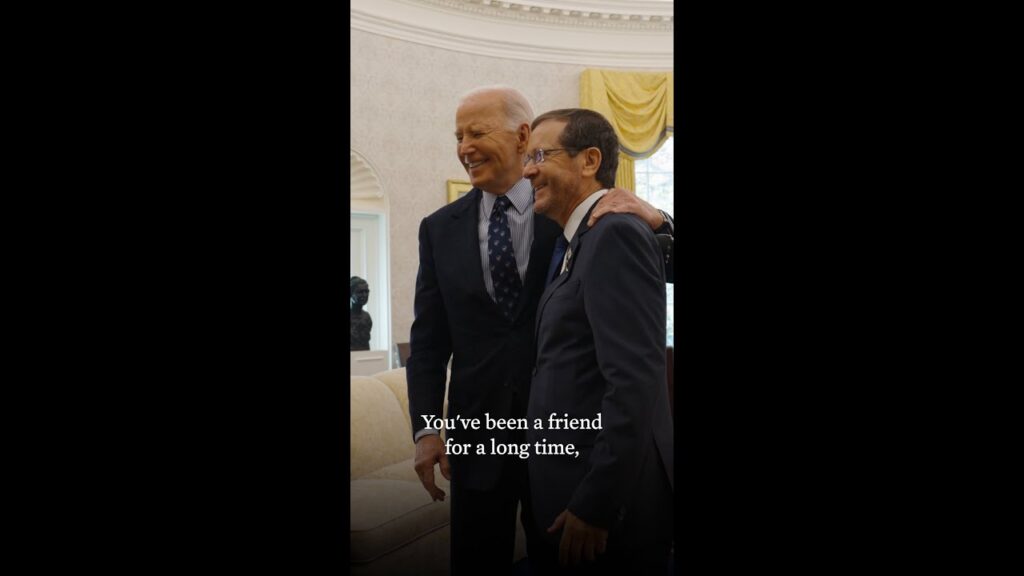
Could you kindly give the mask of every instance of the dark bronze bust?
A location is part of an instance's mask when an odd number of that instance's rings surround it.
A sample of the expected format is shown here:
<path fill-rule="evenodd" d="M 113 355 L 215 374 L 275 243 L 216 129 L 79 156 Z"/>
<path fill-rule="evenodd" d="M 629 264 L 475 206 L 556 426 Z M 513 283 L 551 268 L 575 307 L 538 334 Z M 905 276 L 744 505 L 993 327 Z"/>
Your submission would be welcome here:
<path fill-rule="evenodd" d="M 350 280 L 350 350 L 355 351 L 370 350 L 370 337 L 372 325 L 372 320 L 370 314 L 362 309 L 367 304 L 370 291 L 367 281 L 357 276 L 352 276 Z"/>

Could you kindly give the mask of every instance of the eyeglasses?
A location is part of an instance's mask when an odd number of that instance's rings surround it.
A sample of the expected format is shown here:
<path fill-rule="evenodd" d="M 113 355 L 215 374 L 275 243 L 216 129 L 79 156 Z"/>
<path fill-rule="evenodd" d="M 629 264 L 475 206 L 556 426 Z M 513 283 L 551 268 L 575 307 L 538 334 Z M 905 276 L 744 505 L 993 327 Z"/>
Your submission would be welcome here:
<path fill-rule="evenodd" d="M 531 161 L 538 165 L 542 164 L 545 160 L 545 155 L 551 152 L 562 151 L 570 151 L 575 150 L 570 148 L 554 148 L 550 149 L 537 149 L 532 154 L 528 154 L 524 160 L 523 165 L 524 167 L 528 166 Z"/>

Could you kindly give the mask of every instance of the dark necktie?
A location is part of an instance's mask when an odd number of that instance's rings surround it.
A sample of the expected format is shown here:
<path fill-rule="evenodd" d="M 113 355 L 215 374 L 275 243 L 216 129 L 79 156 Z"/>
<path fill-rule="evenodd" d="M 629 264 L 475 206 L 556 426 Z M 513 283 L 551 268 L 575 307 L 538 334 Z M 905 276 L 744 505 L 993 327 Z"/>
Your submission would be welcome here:
<path fill-rule="evenodd" d="M 512 319 L 522 286 L 517 267 L 506 211 L 512 204 L 506 196 L 499 196 L 496 201 L 491 213 L 488 234 L 488 251 L 491 276 L 493 283 L 495 299 L 507 319 Z"/>
<path fill-rule="evenodd" d="M 548 271 L 545 283 L 545 288 L 558 276 L 561 268 L 568 244 L 563 234 L 559 234 L 557 238 L 556 243 Z"/>

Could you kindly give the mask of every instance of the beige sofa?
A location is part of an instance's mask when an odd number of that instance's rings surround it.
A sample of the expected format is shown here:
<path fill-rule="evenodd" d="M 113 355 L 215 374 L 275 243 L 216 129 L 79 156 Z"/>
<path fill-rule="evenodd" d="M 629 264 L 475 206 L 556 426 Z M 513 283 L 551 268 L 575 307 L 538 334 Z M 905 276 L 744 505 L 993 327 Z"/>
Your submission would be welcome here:
<path fill-rule="evenodd" d="M 413 574 L 419 576 L 446 575 L 449 571 L 449 499 L 434 503 L 419 481 L 413 468 L 414 447 L 409 416 L 405 369 L 401 368 L 367 376 L 350 376 L 350 451 L 350 493 L 351 511 L 350 526 L 351 574 L 363 576 L 386 576 Z M 518 526 L 515 560 L 525 557 L 522 529 Z M 440 488 L 450 495 L 449 482 L 437 471 L 435 480 Z"/>
<path fill-rule="evenodd" d="M 350 501 L 351 505 L 350 532 L 351 575 L 390 576 L 402 574 L 445 575 L 449 570 L 449 501 L 433 502 L 419 481 L 413 468 L 414 449 L 409 418 L 404 367 L 368 376 L 350 376 Z M 436 482 L 446 493 L 450 492 L 447 480 L 438 473 Z"/>

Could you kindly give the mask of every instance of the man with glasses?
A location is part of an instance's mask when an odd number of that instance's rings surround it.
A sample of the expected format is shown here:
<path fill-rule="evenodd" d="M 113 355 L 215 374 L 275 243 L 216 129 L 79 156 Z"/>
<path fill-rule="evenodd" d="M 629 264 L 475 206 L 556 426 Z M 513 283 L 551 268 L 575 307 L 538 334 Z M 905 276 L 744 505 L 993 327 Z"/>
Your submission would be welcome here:
<path fill-rule="evenodd" d="M 436 501 L 446 496 L 435 484 L 435 465 L 451 483 L 451 565 L 453 574 L 509 574 L 512 566 L 517 504 L 526 497 L 526 460 L 513 455 L 446 454 L 437 430 L 427 428 L 423 416 L 441 417 L 445 394 L 446 367 L 451 359 L 451 376 L 448 393 L 448 417 L 505 419 L 525 417 L 534 356 L 533 331 L 538 299 L 546 284 L 559 227 L 554 221 L 534 213 L 534 191 L 522 173 L 533 113 L 530 104 L 518 90 L 501 86 L 475 89 L 462 98 L 456 112 L 457 153 L 474 187 L 468 194 L 423 219 L 419 232 L 419 264 L 407 372 L 409 407 L 416 448 L 415 467 L 422 484 Z M 523 430 L 481 428 L 477 430 L 458 428 L 444 432 L 452 444 L 519 444 L 525 440 Z M 605 196 L 611 211 L 628 211 L 643 217 L 652 229 L 665 226 L 667 217 L 629 192 L 617 189 Z"/>
<path fill-rule="evenodd" d="M 546 429 L 525 431 L 528 444 L 572 446 L 576 456 L 532 456 L 528 461 L 532 530 L 545 536 L 531 542 L 530 565 L 532 574 L 560 573 L 566 567 L 586 563 L 593 574 L 665 574 L 672 540 L 673 437 L 665 378 L 665 281 L 661 248 L 647 224 L 632 214 L 611 214 L 589 227 L 586 222 L 596 203 L 613 187 L 618 164 L 618 139 L 610 123 L 596 111 L 566 108 L 542 114 L 532 123 L 525 174 L 535 189 L 535 212 L 549 216 L 563 231 L 559 239 L 568 246 L 537 306 L 536 353 L 527 418 L 544 422 Z M 600 426 L 584 426 L 599 417 Z"/>

